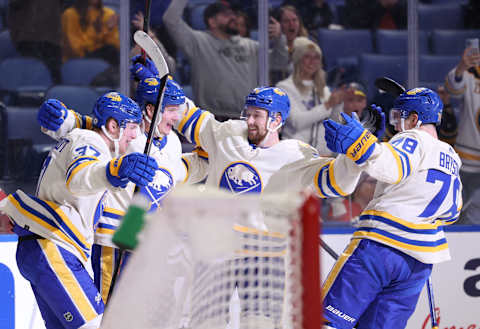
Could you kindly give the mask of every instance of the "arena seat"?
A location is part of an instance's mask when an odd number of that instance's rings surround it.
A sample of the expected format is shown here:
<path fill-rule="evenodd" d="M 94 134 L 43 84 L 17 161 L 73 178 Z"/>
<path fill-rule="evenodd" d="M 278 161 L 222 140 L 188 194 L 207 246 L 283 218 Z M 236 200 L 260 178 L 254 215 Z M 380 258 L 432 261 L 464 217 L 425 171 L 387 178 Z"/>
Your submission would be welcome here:
<path fill-rule="evenodd" d="M 408 55 L 408 32 L 405 30 L 383 30 L 381 29 L 376 31 L 375 38 L 376 36 L 376 49 L 379 54 L 390 55 Z M 420 54 L 429 54 L 428 36 L 426 31 L 419 31 L 418 49 Z"/>
<path fill-rule="evenodd" d="M 53 84 L 50 72 L 44 63 L 38 59 L 27 57 L 11 57 L 5 59 L 0 62 L 0 76 L 5 77 L 0 80 L 0 88 L 2 95 L 2 99 L 6 105 L 20 104 L 27 99 L 31 99 L 35 104 L 42 99 L 46 90 Z"/>
<path fill-rule="evenodd" d="M 360 56 L 359 65 L 359 75 L 360 79 L 367 87 L 368 99 L 371 100 L 377 92 L 377 90 L 374 84 L 375 79 L 382 76 L 387 76 L 395 80 L 404 85 L 407 80 L 408 62 L 406 55 L 395 55 L 364 54 Z"/>
<path fill-rule="evenodd" d="M 465 48 L 465 43 L 466 39 L 471 38 L 480 38 L 480 30 L 434 30 L 431 35 L 432 45 L 432 50 L 433 54 L 442 55 L 461 55 Z"/>
<path fill-rule="evenodd" d="M 99 97 L 96 91 L 92 88 L 85 86 L 55 85 L 46 91 L 45 99 L 55 98 L 60 100 L 70 109 L 72 109 L 82 114 L 89 114 L 92 112 L 93 106 L 98 98 Z"/>
<path fill-rule="evenodd" d="M 452 69 L 459 63 L 460 59 L 460 54 L 454 56 L 423 55 L 419 56 L 419 81 L 443 83 L 445 80 L 447 73 Z"/>
<path fill-rule="evenodd" d="M 11 39 L 10 32 L 9 30 L 5 30 L 1 32 L 0 33 L 0 60 L 11 57 L 18 57 L 20 56 L 17 51 Z"/>
<path fill-rule="evenodd" d="M 463 16 L 463 11 L 460 3 L 450 2 L 447 4 L 437 4 L 439 5 L 432 4 L 428 5 L 420 4 L 418 7 L 418 23 L 419 29 L 425 30 L 444 29 L 460 29 L 464 27 Z"/>
<path fill-rule="evenodd" d="M 335 64 L 339 58 L 346 57 L 350 57 L 356 60 L 358 56 L 364 53 L 369 53 L 373 52 L 372 36 L 370 30 L 331 30 L 322 28 L 318 30 L 318 35 L 319 45 L 322 50 L 325 64 L 326 65 L 325 69 L 328 71 L 334 68 Z"/>
<path fill-rule="evenodd" d="M 61 68 L 61 74 L 62 84 L 69 85 L 82 85 L 87 86 L 93 81 L 96 76 L 106 70 L 110 65 L 105 61 L 101 59 L 93 58 L 81 58 L 77 59 L 71 59 L 64 63 Z"/>

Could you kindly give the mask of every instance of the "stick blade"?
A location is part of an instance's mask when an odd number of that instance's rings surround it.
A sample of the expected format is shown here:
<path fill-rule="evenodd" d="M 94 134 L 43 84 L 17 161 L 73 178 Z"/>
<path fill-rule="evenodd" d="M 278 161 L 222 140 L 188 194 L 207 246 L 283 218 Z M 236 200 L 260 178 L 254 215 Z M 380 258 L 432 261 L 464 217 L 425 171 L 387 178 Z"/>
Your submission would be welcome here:
<path fill-rule="evenodd" d="M 164 57 L 155 41 L 146 33 L 143 31 L 139 30 L 134 33 L 134 40 L 141 48 L 145 50 L 146 53 L 151 59 L 154 63 L 156 67 L 159 72 L 159 76 L 162 77 L 170 73 L 169 72 L 168 67 Z"/>
<path fill-rule="evenodd" d="M 406 88 L 394 80 L 390 78 L 386 77 L 380 77 L 375 80 L 375 86 L 379 89 L 387 93 L 396 97 L 400 95 L 405 92 Z"/>

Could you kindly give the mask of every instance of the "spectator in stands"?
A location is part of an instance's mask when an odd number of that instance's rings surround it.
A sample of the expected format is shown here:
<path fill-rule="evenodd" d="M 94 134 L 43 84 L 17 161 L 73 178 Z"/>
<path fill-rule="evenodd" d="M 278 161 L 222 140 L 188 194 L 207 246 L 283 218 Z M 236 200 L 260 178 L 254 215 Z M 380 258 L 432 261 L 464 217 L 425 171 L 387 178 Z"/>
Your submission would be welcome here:
<path fill-rule="evenodd" d="M 405 29 L 407 25 L 407 5 L 405 0 L 379 0 L 375 1 L 369 0 L 346 0 L 344 14 L 344 24 L 346 28 L 367 29 Z"/>
<path fill-rule="evenodd" d="M 176 62 L 174 58 L 168 54 L 166 49 L 157 37 L 153 30 L 149 29 L 148 33 L 152 39 L 156 42 L 166 61 L 170 74 L 174 74 L 176 70 Z M 143 30 L 144 18 L 144 14 L 141 12 L 137 12 L 132 20 L 132 24 L 136 30 Z M 141 48 L 135 44 L 131 51 L 130 58 L 141 53 Z"/>
<path fill-rule="evenodd" d="M 322 67 L 322 52 L 317 44 L 305 37 L 297 37 L 294 41 L 292 59 L 294 67 L 293 72 L 288 78 L 279 82 L 277 86 L 286 91 L 289 96 L 291 104 L 291 110 L 289 118 L 286 121 L 283 133 L 283 138 L 292 138 L 301 140 L 309 144 L 318 149 L 320 155 L 332 155 L 333 153 L 326 147 L 326 143 L 324 139 L 324 127 L 322 124 L 323 120 L 332 117 L 337 117 L 331 112 L 338 114 L 341 110 L 341 104 L 343 100 L 345 92 L 345 87 L 332 92 L 326 84 L 326 74 Z"/>
<path fill-rule="evenodd" d="M 28 57 L 36 57 L 43 61 L 49 69 L 51 73 L 54 83 L 60 83 L 61 47 L 61 19 L 63 0 L 47 0 L 43 1 L 29 0 L 10 0 L 8 8 L 8 26 L 12 40 L 16 48 L 20 55 Z"/>
<path fill-rule="evenodd" d="M 163 18 L 164 23 L 177 46 L 187 56 L 192 68 L 192 85 L 196 104 L 215 112 L 217 119 L 223 119 L 239 116 L 244 102 L 244 98 L 258 83 L 258 42 L 250 39 L 238 36 L 236 16 L 228 4 L 217 2 L 208 5 L 204 12 L 204 20 L 208 31 L 200 31 L 194 30 L 183 20 L 182 15 L 188 0 L 172 1 Z M 285 37 L 281 34 L 280 24 L 272 18 L 269 28 L 269 34 L 271 41 L 270 63 L 274 64 L 278 60 L 277 66 L 287 65 L 288 59 L 288 54 Z"/>
<path fill-rule="evenodd" d="M 248 16 L 245 12 L 241 11 L 236 11 L 237 19 L 236 17 L 238 33 L 241 37 L 247 38 L 250 38 L 251 22 Z"/>
<path fill-rule="evenodd" d="M 452 104 L 450 100 L 450 94 L 446 90 L 444 85 L 440 85 L 437 89 L 437 93 L 442 101 L 444 105 L 442 113 L 442 119 L 440 125 L 437 126 L 437 132 L 439 139 L 450 144 L 450 145 L 454 146 L 457 134 L 458 134 L 458 125 L 456 115 Z"/>
<path fill-rule="evenodd" d="M 476 213 L 470 211 L 478 207 L 467 207 L 471 202 L 480 204 L 480 200 L 471 198 L 480 186 L 480 127 L 479 129 L 480 116 L 478 109 L 480 106 L 480 98 L 478 88 L 480 81 L 480 54 L 478 52 L 472 52 L 472 48 L 466 48 L 459 63 L 447 74 L 446 87 L 451 96 L 461 100 L 463 105 L 461 106 L 458 127 L 458 133 L 455 144 L 455 148 L 462 161 L 462 165 L 460 169 L 460 176 L 464 185 L 463 190 L 463 195 L 464 209 L 461 214 L 460 219 L 457 223 L 468 224 L 479 223 L 479 218 Z"/>
<path fill-rule="evenodd" d="M 325 0 L 309 0 L 307 1 L 302 1 L 297 4 L 297 8 L 298 8 L 304 21 L 305 26 L 308 31 L 311 34 L 315 33 L 318 28 L 327 28 L 333 23 L 334 19 L 333 12 L 329 3 Z"/>
<path fill-rule="evenodd" d="M 63 43 L 63 59 L 65 61 L 71 58 L 80 58 L 87 57 L 100 58 L 105 60 L 114 66 L 118 66 L 119 62 L 119 47 L 120 43 L 118 25 L 118 16 L 113 9 L 103 6 L 102 0 L 76 0 L 72 6 L 66 9 L 62 15 Z"/>
<path fill-rule="evenodd" d="M 293 71 L 292 55 L 293 49 L 293 44 L 295 39 L 300 36 L 307 37 L 308 33 L 296 8 L 290 5 L 286 5 L 279 8 L 276 13 L 275 17 L 280 22 L 282 33 L 286 36 L 289 55 L 288 65 L 282 65 L 278 66 L 270 64 L 270 78 L 271 84 L 276 84 L 278 81 L 286 79 Z"/>

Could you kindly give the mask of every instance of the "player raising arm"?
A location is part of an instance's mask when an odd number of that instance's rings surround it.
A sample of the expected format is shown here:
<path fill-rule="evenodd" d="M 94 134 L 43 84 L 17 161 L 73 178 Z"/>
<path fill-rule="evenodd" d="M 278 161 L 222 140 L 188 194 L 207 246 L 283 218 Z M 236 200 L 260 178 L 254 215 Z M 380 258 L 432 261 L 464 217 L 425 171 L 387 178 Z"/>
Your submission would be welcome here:
<path fill-rule="evenodd" d="M 396 99 L 390 117 L 390 122 L 398 132 L 388 143 L 375 143 L 366 138 L 368 134 L 358 122 L 343 114 L 347 124 L 339 124 L 330 120 L 325 121 L 327 146 L 333 151 L 345 154 L 351 158 L 361 156 L 356 165 L 378 180 L 374 196 L 360 216 L 358 227 L 345 251 L 335 264 L 324 284 L 324 314 L 330 328 L 361 328 L 404 328 L 415 307 L 422 289 L 432 270 L 432 265 L 451 259 L 442 226 L 456 221 L 462 205 L 461 193 L 462 186 L 459 176 L 460 158 L 450 145 L 437 139 L 435 124 L 440 122 L 443 105 L 438 95 L 428 88 L 416 88 L 407 91 Z"/>
<path fill-rule="evenodd" d="M 349 159 L 343 156 L 336 159 L 319 157 L 317 151 L 309 145 L 297 140 L 279 140 L 279 131 L 287 118 L 290 110 L 290 102 L 287 94 L 279 88 L 269 87 L 260 87 L 252 90 L 246 98 L 241 120 L 230 120 L 226 122 L 218 122 L 211 113 L 197 108 L 188 109 L 176 129 L 190 141 L 202 147 L 209 154 L 209 164 L 207 185 L 224 188 L 234 193 L 264 193 L 288 191 L 294 192 L 309 187 L 313 187 L 321 198 L 329 197 L 344 196 L 352 192 L 358 180 L 361 170 Z"/>
<path fill-rule="evenodd" d="M 8 215 L 14 222 L 14 231 L 20 236 L 17 248 L 17 264 L 22 275 L 30 282 L 41 313 L 47 328 L 98 328 L 103 313 L 104 303 L 86 268 L 94 239 L 94 232 L 104 208 L 104 199 L 107 194 L 123 189 L 130 181 L 142 187 L 152 181 L 158 167 L 154 159 L 139 153 L 126 154 L 127 147 L 136 136 L 141 119 L 141 110 L 133 100 L 119 93 L 111 92 L 99 98 L 94 106 L 92 114 L 93 130 L 74 129 L 58 142 L 45 161 L 39 178 L 36 198 L 18 190 L 0 203 L 0 210 Z M 49 100 L 58 108 L 66 112 L 65 106 L 58 101 Z"/>

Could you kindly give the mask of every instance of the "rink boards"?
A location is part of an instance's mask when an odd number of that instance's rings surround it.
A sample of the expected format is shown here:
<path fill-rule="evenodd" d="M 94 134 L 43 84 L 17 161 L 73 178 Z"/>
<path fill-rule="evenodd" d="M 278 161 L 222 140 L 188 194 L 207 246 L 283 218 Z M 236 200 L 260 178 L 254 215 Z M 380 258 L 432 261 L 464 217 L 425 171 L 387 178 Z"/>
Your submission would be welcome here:
<path fill-rule="evenodd" d="M 478 244 L 480 240 L 480 227 L 457 227 L 453 226 L 446 229 L 452 260 L 435 266 L 432 274 L 436 305 L 440 315 L 440 328 L 456 329 L 463 328 L 480 328 L 480 315 L 478 311 L 480 307 L 480 254 Z M 28 282 L 19 274 L 15 260 L 15 252 L 17 240 L 15 235 L 0 235 L 0 329 L 45 329 Z M 324 230 L 322 238 L 331 248 L 340 253 L 348 242 L 353 230 L 348 228 L 329 228 Z M 425 288 L 414 313 L 408 324 L 407 329 L 423 329 L 430 328 L 428 302 Z M 333 264 L 333 259 L 327 254 L 322 251 L 322 274 L 324 279 Z"/>

